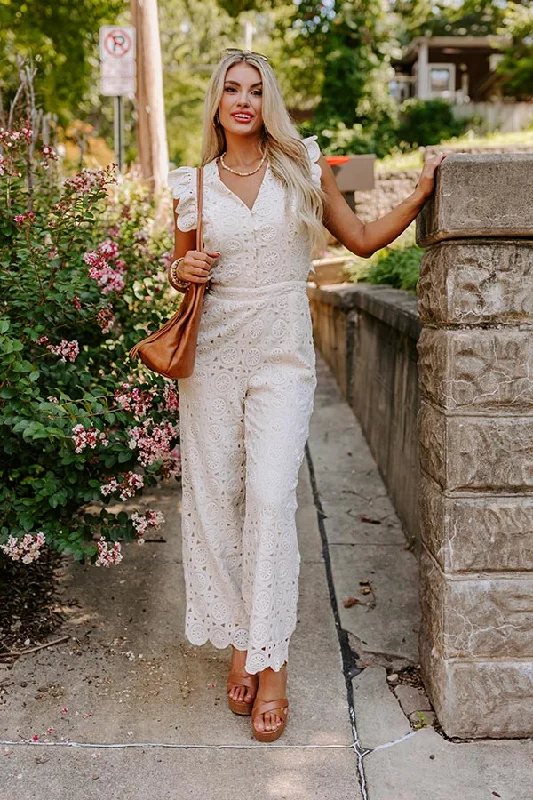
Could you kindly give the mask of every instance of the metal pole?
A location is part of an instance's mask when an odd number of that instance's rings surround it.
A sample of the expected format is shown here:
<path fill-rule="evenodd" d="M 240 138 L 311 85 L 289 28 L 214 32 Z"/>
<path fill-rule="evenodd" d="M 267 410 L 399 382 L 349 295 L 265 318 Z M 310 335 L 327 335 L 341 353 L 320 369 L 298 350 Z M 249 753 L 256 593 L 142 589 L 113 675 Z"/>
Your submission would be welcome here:
<path fill-rule="evenodd" d="M 119 172 L 121 173 L 123 169 L 124 155 L 124 127 L 123 104 L 123 97 L 120 95 L 115 97 L 114 131 L 115 149 L 115 157 Z"/>

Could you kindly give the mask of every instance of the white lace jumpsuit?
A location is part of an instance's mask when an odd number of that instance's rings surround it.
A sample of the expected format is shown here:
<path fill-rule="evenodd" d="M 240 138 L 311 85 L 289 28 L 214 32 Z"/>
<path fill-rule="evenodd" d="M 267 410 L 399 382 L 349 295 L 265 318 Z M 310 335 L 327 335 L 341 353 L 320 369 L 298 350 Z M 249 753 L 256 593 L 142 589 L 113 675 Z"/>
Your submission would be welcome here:
<path fill-rule="evenodd" d="M 296 626 L 299 557 L 295 519 L 297 478 L 304 454 L 316 383 L 314 350 L 306 281 L 311 265 L 310 240 L 294 209 L 286 208 L 285 190 L 268 165 L 256 200 L 251 210 L 221 181 L 215 161 L 204 167 L 204 239 L 206 251 L 221 253 L 212 271 L 211 287 L 205 295 L 193 376 L 179 381 L 182 470 L 182 513 L 183 557 L 187 596 L 186 633 L 189 642 L 199 645 L 209 641 L 218 649 L 233 645 L 240 650 L 248 650 L 245 669 L 253 674 L 268 667 L 278 671 L 288 657 L 289 639 Z M 196 169 L 182 166 L 168 176 L 174 197 L 179 199 L 178 228 L 186 232 L 197 227 Z M 310 158 L 313 181 L 320 186 L 319 149 L 314 136 L 304 141 Z"/>

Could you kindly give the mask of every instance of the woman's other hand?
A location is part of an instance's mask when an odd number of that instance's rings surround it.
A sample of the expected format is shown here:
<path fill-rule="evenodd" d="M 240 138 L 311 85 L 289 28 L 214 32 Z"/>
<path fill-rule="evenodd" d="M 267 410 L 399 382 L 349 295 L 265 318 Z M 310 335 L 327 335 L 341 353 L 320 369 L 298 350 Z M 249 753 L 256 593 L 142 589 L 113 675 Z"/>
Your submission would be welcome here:
<path fill-rule="evenodd" d="M 206 283 L 210 278 L 210 272 L 216 260 L 221 254 L 218 252 L 202 252 L 194 250 L 188 250 L 176 270 L 177 277 L 182 281 L 197 283 Z"/>
<path fill-rule="evenodd" d="M 435 184 L 435 173 L 436 169 L 442 162 L 445 157 L 443 154 L 429 156 L 425 162 L 416 187 L 414 194 L 418 195 L 420 201 L 425 201 L 433 192 Z"/>

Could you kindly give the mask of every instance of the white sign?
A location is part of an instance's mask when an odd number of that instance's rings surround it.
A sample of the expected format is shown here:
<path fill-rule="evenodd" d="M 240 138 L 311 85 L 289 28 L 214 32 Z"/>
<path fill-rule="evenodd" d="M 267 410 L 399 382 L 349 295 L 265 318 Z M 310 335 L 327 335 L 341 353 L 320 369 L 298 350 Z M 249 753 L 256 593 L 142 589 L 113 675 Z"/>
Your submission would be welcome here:
<path fill-rule="evenodd" d="M 105 96 L 129 95 L 135 93 L 135 76 L 136 72 L 135 53 L 135 28 L 131 26 L 101 26 L 99 32 L 101 77 L 100 82 L 100 93 Z"/>

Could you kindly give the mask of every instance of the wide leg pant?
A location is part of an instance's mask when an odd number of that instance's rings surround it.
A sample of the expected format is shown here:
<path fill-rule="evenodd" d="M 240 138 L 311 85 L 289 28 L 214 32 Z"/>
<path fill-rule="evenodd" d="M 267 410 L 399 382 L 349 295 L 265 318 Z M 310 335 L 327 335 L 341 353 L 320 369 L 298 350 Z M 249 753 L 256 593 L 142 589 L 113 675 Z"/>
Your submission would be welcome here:
<path fill-rule="evenodd" d="M 248 651 L 246 669 L 253 674 L 267 667 L 278 671 L 287 658 L 290 637 L 296 625 L 299 565 L 300 561 L 295 520 L 297 480 L 307 438 L 316 382 L 311 322 L 304 281 L 296 281 L 252 289 L 220 289 L 207 294 L 200 331 L 194 375 L 179 381 L 183 493 L 182 506 L 183 555 L 187 595 L 186 636 L 194 645 L 209 641 L 220 649 L 232 644 L 238 649 Z"/>

